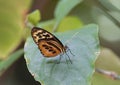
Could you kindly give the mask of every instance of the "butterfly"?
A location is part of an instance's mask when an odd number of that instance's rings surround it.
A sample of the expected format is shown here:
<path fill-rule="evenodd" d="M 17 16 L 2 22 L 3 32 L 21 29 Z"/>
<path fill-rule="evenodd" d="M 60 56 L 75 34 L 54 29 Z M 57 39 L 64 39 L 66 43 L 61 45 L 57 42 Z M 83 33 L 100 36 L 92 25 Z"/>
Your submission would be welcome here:
<path fill-rule="evenodd" d="M 68 47 L 63 45 L 61 41 L 55 36 L 51 33 L 44 29 L 37 27 L 33 27 L 31 31 L 31 34 L 34 41 L 37 45 L 43 56 L 47 58 L 53 57 L 57 57 L 55 56 L 59 55 L 62 56 L 60 55 L 66 53 L 66 51 Z M 71 62 L 70 58 L 69 57 L 70 62 Z M 70 57 L 68 55 L 66 56 Z"/>

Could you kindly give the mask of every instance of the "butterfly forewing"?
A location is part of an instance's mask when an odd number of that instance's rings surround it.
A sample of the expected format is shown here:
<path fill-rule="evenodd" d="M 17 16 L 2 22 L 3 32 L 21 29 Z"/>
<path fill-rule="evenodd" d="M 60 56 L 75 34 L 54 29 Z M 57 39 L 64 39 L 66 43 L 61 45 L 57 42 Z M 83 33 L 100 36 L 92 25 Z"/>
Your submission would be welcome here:
<path fill-rule="evenodd" d="M 59 39 L 57 39 L 54 35 L 47 31 L 41 28 L 35 27 L 33 27 L 31 33 L 32 36 L 34 41 L 38 46 L 38 47 L 45 58 L 46 57 L 54 57 L 58 55 L 63 52 L 65 52 L 65 48 L 62 43 L 61 43 Z"/>

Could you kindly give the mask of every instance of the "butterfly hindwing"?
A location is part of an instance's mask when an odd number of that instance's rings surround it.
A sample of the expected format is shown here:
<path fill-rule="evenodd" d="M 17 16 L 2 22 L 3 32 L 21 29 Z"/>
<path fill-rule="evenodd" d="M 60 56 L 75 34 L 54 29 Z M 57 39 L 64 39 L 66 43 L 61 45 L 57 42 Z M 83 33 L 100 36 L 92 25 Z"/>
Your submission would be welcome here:
<path fill-rule="evenodd" d="M 43 40 L 44 41 L 40 42 L 40 44 L 38 46 L 42 54 L 46 57 L 52 57 L 56 56 L 61 53 L 61 49 L 60 51 L 58 47 L 57 48 L 53 45 L 50 44 L 50 43 Z"/>

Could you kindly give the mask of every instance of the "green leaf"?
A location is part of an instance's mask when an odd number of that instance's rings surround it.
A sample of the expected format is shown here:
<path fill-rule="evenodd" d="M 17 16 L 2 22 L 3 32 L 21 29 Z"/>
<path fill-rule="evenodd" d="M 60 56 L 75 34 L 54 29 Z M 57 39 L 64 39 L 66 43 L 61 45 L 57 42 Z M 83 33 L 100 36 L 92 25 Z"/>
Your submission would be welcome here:
<path fill-rule="evenodd" d="M 28 8 L 30 3 L 30 0 L 22 0 L 18 2 L 17 0 L 9 1 L 4 0 L 0 0 L 0 59 L 3 59 L 4 60 L 12 51 L 16 49 L 16 48 L 21 42 L 21 40 L 23 36 L 22 32 L 24 27 L 23 22 L 23 16 Z"/>
<path fill-rule="evenodd" d="M 55 23 L 56 27 L 64 17 L 77 5 L 83 0 L 60 0 L 56 8 L 54 15 L 56 20 L 56 25 Z"/>
<path fill-rule="evenodd" d="M 23 53 L 23 49 L 21 50 L 19 50 L 9 56 L 6 60 L 2 61 L 0 61 L 0 77 L 4 71 L 8 68 L 19 58 L 20 58 L 20 57 Z"/>
<path fill-rule="evenodd" d="M 63 54 L 60 63 L 61 64 L 56 64 L 57 61 L 59 61 L 59 55 L 55 57 L 51 58 L 45 58 L 40 52 L 37 46 L 31 37 L 28 38 L 25 44 L 24 50 L 25 54 L 25 59 L 27 63 L 27 66 L 31 74 L 34 76 L 35 80 L 39 81 L 42 85 L 90 85 L 91 83 L 91 78 L 94 71 L 94 64 L 99 52 L 99 48 L 98 31 L 98 26 L 94 24 L 90 24 L 90 25 L 83 27 L 85 29 L 79 29 L 67 32 L 61 33 L 56 33 L 56 35 L 64 45 L 67 40 L 67 42 L 66 44 L 74 55 L 74 56 L 68 51 L 67 53 L 69 56 L 72 62 L 72 65 L 69 61 L 68 56 L 67 57 L 65 52 L 64 56 Z"/>
<path fill-rule="evenodd" d="M 40 11 L 38 10 L 36 10 L 34 11 L 28 15 L 28 22 L 29 22 L 34 25 L 38 24 L 38 22 L 39 22 L 41 18 Z"/>

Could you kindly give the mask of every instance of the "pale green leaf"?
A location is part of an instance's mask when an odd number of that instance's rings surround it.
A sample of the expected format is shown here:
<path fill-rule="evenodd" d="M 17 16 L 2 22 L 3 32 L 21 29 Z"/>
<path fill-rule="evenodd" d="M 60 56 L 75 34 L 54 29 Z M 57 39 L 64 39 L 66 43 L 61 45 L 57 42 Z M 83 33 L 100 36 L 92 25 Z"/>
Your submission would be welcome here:
<path fill-rule="evenodd" d="M 28 38 L 25 44 L 24 50 L 25 52 L 25 58 L 27 65 L 28 68 L 30 72 L 34 77 L 36 81 L 38 81 L 43 85 L 91 85 L 91 81 L 92 75 L 94 71 L 94 64 L 97 57 L 99 53 L 99 49 L 98 30 L 98 26 L 93 24 L 83 27 L 83 29 L 79 29 L 67 32 L 62 33 L 58 33 L 54 34 L 60 39 L 63 44 L 66 44 L 74 55 L 71 54 L 69 50 L 67 53 L 72 61 L 72 65 L 69 61 L 68 56 L 66 56 L 66 52 L 63 56 L 62 54 L 62 60 L 61 58 L 60 64 L 56 64 L 57 61 L 59 61 L 59 55 L 53 58 L 45 58 L 40 52 L 37 46 L 31 37 Z M 67 43 L 65 42 L 68 41 Z"/>

